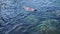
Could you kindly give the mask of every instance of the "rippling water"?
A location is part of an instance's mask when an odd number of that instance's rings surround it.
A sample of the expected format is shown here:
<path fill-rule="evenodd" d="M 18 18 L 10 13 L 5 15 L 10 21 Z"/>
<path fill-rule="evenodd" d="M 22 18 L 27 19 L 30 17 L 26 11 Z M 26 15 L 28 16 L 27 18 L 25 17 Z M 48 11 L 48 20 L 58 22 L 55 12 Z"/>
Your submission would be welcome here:
<path fill-rule="evenodd" d="M 0 34 L 60 34 L 60 0 L 0 0 Z M 38 11 L 27 11 L 23 9 L 23 6 L 27 6 L 30 7 L 38 9 L 36 10 Z"/>

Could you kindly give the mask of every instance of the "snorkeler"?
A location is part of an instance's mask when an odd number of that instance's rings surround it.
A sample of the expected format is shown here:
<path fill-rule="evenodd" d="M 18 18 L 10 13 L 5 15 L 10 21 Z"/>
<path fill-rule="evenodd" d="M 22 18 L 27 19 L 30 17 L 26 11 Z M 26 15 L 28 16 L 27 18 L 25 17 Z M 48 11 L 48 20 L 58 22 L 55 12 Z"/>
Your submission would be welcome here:
<path fill-rule="evenodd" d="M 37 11 L 37 9 L 32 8 L 25 6 L 22 7 L 27 11 Z"/>

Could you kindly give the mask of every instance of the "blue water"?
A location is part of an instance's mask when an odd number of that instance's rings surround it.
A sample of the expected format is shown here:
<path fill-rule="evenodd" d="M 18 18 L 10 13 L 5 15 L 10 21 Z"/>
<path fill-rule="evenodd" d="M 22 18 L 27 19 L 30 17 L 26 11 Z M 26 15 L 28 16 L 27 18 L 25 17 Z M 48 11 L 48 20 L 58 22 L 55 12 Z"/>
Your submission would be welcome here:
<path fill-rule="evenodd" d="M 0 0 L 0 34 L 60 34 L 60 0 Z M 23 6 L 27 6 L 30 7 L 38 9 L 36 10 L 38 11 L 27 11 L 23 9 Z"/>

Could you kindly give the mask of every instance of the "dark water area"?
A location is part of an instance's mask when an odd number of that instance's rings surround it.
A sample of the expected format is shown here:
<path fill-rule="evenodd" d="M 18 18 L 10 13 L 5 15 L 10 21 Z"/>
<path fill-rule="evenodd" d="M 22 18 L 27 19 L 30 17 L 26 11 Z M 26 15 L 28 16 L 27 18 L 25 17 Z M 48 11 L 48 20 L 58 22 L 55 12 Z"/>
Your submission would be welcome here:
<path fill-rule="evenodd" d="M 0 0 L 0 34 L 60 34 L 60 0 Z M 28 11 L 24 9 L 23 10 L 23 6 L 31 7 L 37 10 L 34 11 Z"/>

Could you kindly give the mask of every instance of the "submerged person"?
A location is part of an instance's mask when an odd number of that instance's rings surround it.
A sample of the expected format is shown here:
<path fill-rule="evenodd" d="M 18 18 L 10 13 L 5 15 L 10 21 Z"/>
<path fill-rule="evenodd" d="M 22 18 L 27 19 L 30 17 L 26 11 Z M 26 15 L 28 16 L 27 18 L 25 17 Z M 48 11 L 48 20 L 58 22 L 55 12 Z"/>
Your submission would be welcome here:
<path fill-rule="evenodd" d="M 27 11 L 37 11 L 37 9 L 32 8 L 25 6 L 22 7 Z"/>

